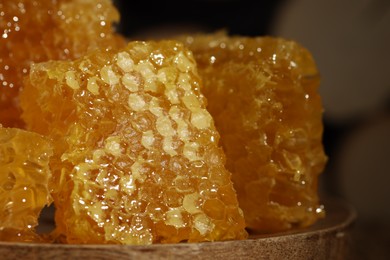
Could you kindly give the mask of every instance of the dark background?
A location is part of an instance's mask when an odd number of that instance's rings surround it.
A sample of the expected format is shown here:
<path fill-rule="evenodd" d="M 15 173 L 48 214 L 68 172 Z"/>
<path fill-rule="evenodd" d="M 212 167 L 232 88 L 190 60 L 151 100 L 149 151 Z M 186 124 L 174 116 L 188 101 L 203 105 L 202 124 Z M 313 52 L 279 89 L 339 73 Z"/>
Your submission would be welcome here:
<path fill-rule="evenodd" d="M 243 0 L 239 1 L 235 0 L 230 1 L 222 0 L 175 1 L 161 1 L 151 2 L 147 1 L 134 3 L 133 1 L 123 0 L 117 0 L 116 3 L 121 11 L 122 19 L 119 29 L 122 33 L 130 37 L 143 36 L 150 33 L 160 36 L 163 29 L 165 33 L 170 33 L 164 29 L 169 29 L 180 32 L 195 31 L 211 32 L 222 29 L 226 29 L 233 34 L 251 35 L 252 36 L 265 34 L 269 32 L 269 25 L 281 0 L 271 1 L 249 1 Z"/>
<path fill-rule="evenodd" d="M 200 1 L 161 1 L 154 3 L 146 1 L 136 3 L 128 0 L 116 0 L 116 4 L 120 10 L 122 19 L 117 29 L 130 39 L 162 38 L 178 33 L 211 32 L 219 30 L 226 30 L 231 34 L 249 36 L 274 35 L 298 41 L 312 52 L 322 75 L 322 82 L 320 89 L 324 105 L 324 146 L 330 161 L 321 177 L 320 191 L 323 198 L 334 197 L 345 199 L 357 209 L 358 216 L 353 233 L 354 240 L 351 259 L 390 259 L 390 165 L 390 4 L 389 0 L 359 0 L 329 1 L 325 0 L 269 1 L 204 0 Z"/>

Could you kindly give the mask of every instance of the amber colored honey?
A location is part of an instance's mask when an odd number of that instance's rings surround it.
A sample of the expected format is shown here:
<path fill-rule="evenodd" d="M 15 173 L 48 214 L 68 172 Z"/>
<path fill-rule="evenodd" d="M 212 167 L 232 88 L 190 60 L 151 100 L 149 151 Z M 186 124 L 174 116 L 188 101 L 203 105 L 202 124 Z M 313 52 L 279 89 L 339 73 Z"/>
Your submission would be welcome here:
<path fill-rule="evenodd" d="M 324 215 L 324 211 L 318 196 L 318 177 L 324 167 L 326 160 L 322 144 L 322 114 L 323 110 L 320 97 L 318 93 L 319 75 L 312 57 L 308 51 L 296 43 L 282 39 L 266 37 L 261 38 L 229 37 L 223 34 L 216 34 L 182 38 L 187 46 L 193 51 L 204 86 L 202 90 L 208 101 L 208 109 L 213 117 L 217 128 L 221 136 L 221 143 L 227 156 L 227 167 L 233 174 L 234 187 L 237 191 L 240 206 L 243 210 L 248 228 L 260 232 L 273 232 L 298 227 L 308 226 Z"/>
<path fill-rule="evenodd" d="M 31 63 L 52 60 L 64 60 L 77 58 L 89 51 L 98 48 L 113 48 L 124 45 L 124 40 L 119 36 L 114 34 L 112 24 L 119 21 L 119 14 L 109 0 L 9 0 L 0 2 L 0 125 L 11 127 L 23 127 L 23 123 L 20 119 L 20 110 L 18 97 L 20 88 L 22 87 L 23 77 L 28 75 Z"/>
<path fill-rule="evenodd" d="M 104 243 L 137 244 L 213 241 L 218 240 L 241 239 L 246 237 L 245 224 L 228 171 L 224 168 L 225 158 L 222 150 L 218 145 L 219 135 L 214 126 L 214 121 L 206 108 L 206 101 L 200 91 L 201 85 L 192 54 L 179 43 L 172 41 L 156 42 L 131 42 L 125 49 L 95 52 L 72 62 L 54 61 L 32 65 L 29 78 L 21 94 L 21 103 L 28 128 L 54 139 L 55 155 L 51 163 L 53 174 L 53 196 L 56 207 L 57 241 L 69 243 Z"/>
<path fill-rule="evenodd" d="M 35 233 L 35 229 L 38 224 L 38 218 L 42 209 L 52 201 L 49 192 L 48 185 L 51 174 L 49 167 L 49 160 L 52 153 L 52 149 L 51 142 L 46 138 L 38 134 L 14 128 L 2 128 L 0 124 L 0 232 L 0 241 L 7 241 L 32 242 L 40 242 L 44 240 Z"/>
<path fill-rule="evenodd" d="M 325 214 L 318 196 L 318 177 L 327 161 L 322 146 L 322 104 L 318 94 L 319 74 L 310 53 L 295 42 L 269 37 L 260 38 L 228 37 L 222 34 L 191 37 L 182 40 L 194 54 L 175 41 L 151 42 L 132 42 L 125 48 L 124 39 L 114 33 L 112 24 L 120 19 L 110 0 L 25 0 L 20 1 L 1 1 L 0 9 L 0 124 L 10 127 L 26 127 L 47 137 L 13 128 L 0 128 L 0 204 L 4 210 L 0 215 L 0 240 L 19 241 L 43 241 L 35 231 L 40 210 L 53 199 L 57 209 L 55 240 L 66 243 L 99 243 L 138 244 L 213 241 L 246 238 L 244 227 L 260 232 L 272 232 L 311 225 Z M 20 104 L 24 110 L 22 122 Z"/>

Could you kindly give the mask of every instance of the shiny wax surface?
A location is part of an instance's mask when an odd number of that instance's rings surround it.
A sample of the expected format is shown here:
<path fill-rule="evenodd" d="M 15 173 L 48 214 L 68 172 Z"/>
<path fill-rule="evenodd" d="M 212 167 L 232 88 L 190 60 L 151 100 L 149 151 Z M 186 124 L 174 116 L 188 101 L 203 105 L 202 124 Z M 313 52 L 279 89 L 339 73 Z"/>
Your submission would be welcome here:
<path fill-rule="evenodd" d="M 24 77 L 28 75 L 31 64 L 33 63 L 51 60 L 64 60 L 77 58 L 89 51 L 98 48 L 112 48 L 124 45 L 124 40 L 113 33 L 112 23 L 119 21 L 119 15 L 110 0 L 21 0 L 15 1 L 1 0 L 0 5 L 0 125 L 11 127 L 23 127 L 24 123 L 20 120 L 19 91 L 22 86 Z"/>
<path fill-rule="evenodd" d="M 48 139 L 38 134 L 14 128 L 4 128 L 0 126 L 0 233 L 0 240 L 5 241 L 32 242 L 40 242 L 44 240 L 35 233 L 35 228 L 38 224 L 38 218 L 42 209 L 52 201 L 49 192 L 48 184 L 51 174 L 49 167 L 49 161 L 50 157 L 53 153 L 51 143 Z"/>
<path fill-rule="evenodd" d="M 34 65 L 21 95 L 21 102 L 24 112 L 23 116 L 29 128 L 51 137 L 55 142 L 55 158 L 51 164 L 56 185 L 53 197 L 57 209 L 56 218 L 58 240 L 67 243 L 107 243 L 132 244 L 171 243 L 184 241 L 195 242 L 246 238 L 245 224 L 231 180 L 231 175 L 224 167 L 225 157 L 218 143 L 219 137 L 212 118 L 206 108 L 205 97 L 200 93 L 201 85 L 192 54 L 179 43 L 172 41 L 157 42 L 131 42 L 126 48 L 114 51 L 99 51 L 72 62 L 51 62 Z"/>
<path fill-rule="evenodd" d="M 227 167 L 233 174 L 234 187 L 237 191 L 240 206 L 243 210 L 248 228 L 260 232 L 273 232 L 310 225 L 325 215 L 318 196 L 318 177 L 324 167 L 326 160 L 322 144 L 322 103 L 318 93 L 319 75 L 311 54 L 300 45 L 292 41 L 268 37 L 249 38 L 241 37 L 228 37 L 221 33 L 210 35 L 201 35 L 182 39 L 193 52 L 204 87 L 202 91 L 208 101 L 208 109 L 213 117 L 221 137 L 221 142 L 227 157 Z"/>

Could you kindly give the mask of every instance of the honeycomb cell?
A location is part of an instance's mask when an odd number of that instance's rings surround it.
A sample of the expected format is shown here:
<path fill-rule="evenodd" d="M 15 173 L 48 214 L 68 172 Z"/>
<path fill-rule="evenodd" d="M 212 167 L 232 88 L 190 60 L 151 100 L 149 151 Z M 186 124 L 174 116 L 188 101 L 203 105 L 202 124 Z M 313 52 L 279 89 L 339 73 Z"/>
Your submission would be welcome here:
<path fill-rule="evenodd" d="M 219 136 L 214 126 L 213 120 L 205 108 L 206 100 L 200 91 L 201 85 L 192 54 L 179 43 L 174 41 L 156 42 L 131 42 L 123 49 L 98 51 L 72 62 L 54 61 L 33 65 L 29 77 L 21 94 L 21 103 L 28 128 L 48 136 L 54 140 L 55 154 L 51 163 L 53 174 L 53 196 L 56 207 L 57 241 L 69 243 L 96 243 L 139 244 L 212 241 L 217 240 L 242 239 L 246 237 L 245 224 L 228 171 L 224 168 L 225 158 L 222 150 L 218 145 Z"/>
<path fill-rule="evenodd" d="M 229 37 L 222 33 L 190 36 L 180 38 L 194 54 L 203 84 L 202 91 L 208 101 L 208 108 L 215 121 L 216 127 L 221 136 L 221 143 L 226 154 L 228 170 L 232 172 L 234 185 L 248 228 L 260 232 L 274 232 L 297 227 L 309 226 L 325 214 L 319 200 L 317 188 L 318 176 L 323 169 L 326 161 L 322 144 L 322 114 L 323 110 L 320 97 L 317 90 L 319 85 L 319 75 L 312 57 L 308 51 L 294 42 L 282 39 L 266 37 L 251 38 L 239 37 Z"/>
<path fill-rule="evenodd" d="M 77 58 L 89 51 L 98 48 L 112 48 L 124 46 L 124 40 L 113 32 L 112 23 L 119 21 L 119 15 L 109 0 L 29 0 L 19 0 L 15 1 L 0 1 L 0 123 L 9 127 L 22 127 L 24 123 L 20 119 L 20 111 L 18 96 L 23 81 L 23 77 L 28 75 L 31 63 L 52 60 L 65 60 Z"/>
<path fill-rule="evenodd" d="M 5 241 L 34 242 L 42 242 L 44 239 L 35 233 L 35 228 L 38 224 L 38 218 L 41 211 L 45 206 L 50 204 L 52 200 L 49 191 L 48 185 L 51 174 L 49 167 L 49 159 L 53 152 L 51 144 L 46 138 L 38 134 L 14 128 L 4 128 L 0 126 L 0 208 L 2 208 L 0 215 L 0 240 Z"/>

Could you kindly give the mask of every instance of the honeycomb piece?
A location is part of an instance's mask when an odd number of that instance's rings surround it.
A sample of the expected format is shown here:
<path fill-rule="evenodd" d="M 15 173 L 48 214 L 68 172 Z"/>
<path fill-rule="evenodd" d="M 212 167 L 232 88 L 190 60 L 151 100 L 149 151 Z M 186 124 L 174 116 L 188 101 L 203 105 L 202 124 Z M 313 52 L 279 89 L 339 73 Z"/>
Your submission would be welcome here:
<path fill-rule="evenodd" d="M 51 200 L 48 188 L 49 179 L 51 174 L 48 165 L 50 156 L 52 155 L 52 147 L 50 142 L 45 138 L 38 134 L 14 128 L 2 128 L 0 124 L 0 208 L 2 209 L 0 213 L 0 240 L 4 241 L 37 242 L 41 242 L 42 238 L 35 233 L 35 228 L 38 224 L 38 218 L 40 213 L 44 206 L 49 204 Z"/>
<path fill-rule="evenodd" d="M 124 46 L 124 40 L 113 32 L 112 23 L 118 21 L 119 15 L 109 0 L 20 0 L 14 1 L 0 1 L 0 8 L 0 123 L 9 127 L 22 127 L 23 123 L 20 119 L 20 111 L 18 96 L 22 83 L 23 77 L 28 74 L 31 63 L 57 59 L 65 60 L 79 57 L 89 50 L 104 47 L 115 47 Z"/>
<path fill-rule="evenodd" d="M 199 90 L 200 84 L 192 54 L 179 43 L 172 41 L 156 42 L 130 42 L 126 48 L 115 51 L 100 51 L 71 62 L 56 61 L 32 65 L 30 76 L 21 94 L 21 104 L 24 111 L 23 116 L 29 128 L 51 137 L 55 142 L 55 158 L 51 164 L 56 186 L 53 195 L 56 207 L 56 220 L 58 240 L 67 243 L 100 243 L 139 244 L 211 241 L 218 240 L 241 239 L 246 237 L 245 224 L 228 171 L 224 167 L 224 153 L 218 146 L 219 135 L 215 129 L 213 119 L 205 108 L 205 99 Z"/>
<path fill-rule="evenodd" d="M 227 158 L 227 169 L 232 172 L 234 185 L 248 227 L 258 232 L 272 232 L 307 226 L 311 224 L 324 215 L 323 207 L 320 203 L 317 188 L 318 176 L 323 169 L 326 161 L 322 144 L 322 105 L 317 89 L 319 85 L 319 77 L 317 69 L 310 53 L 295 42 L 267 37 L 262 38 L 228 37 L 222 33 L 217 34 L 185 37 L 181 38 L 194 54 L 204 86 L 203 92 L 208 101 L 208 108 L 215 121 L 216 127 L 221 136 L 221 142 Z"/>

